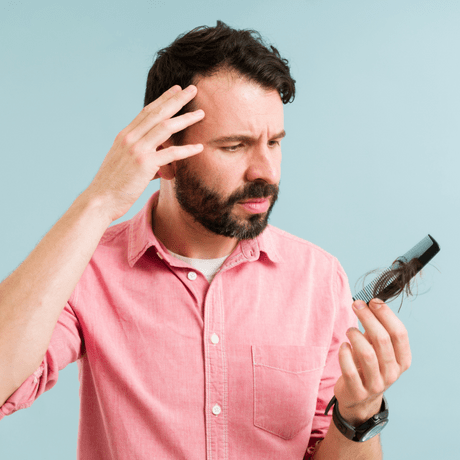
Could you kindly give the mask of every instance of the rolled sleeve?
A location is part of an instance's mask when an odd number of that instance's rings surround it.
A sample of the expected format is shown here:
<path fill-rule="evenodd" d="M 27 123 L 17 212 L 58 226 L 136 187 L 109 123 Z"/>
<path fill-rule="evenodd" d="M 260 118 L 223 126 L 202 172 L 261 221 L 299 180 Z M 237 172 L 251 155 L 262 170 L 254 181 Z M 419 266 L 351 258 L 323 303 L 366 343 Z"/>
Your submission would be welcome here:
<path fill-rule="evenodd" d="M 37 398 L 46 391 L 50 390 L 57 383 L 59 371 L 72 362 L 76 361 L 80 357 L 84 351 L 83 349 L 78 320 L 70 304 L 71 303 L 67 303 L 60 316 L 53 332 L 48 349 L 41 364 L 37 370 L 25 380 L 22 384 L 4 403 L 0 408 L 0 420 L 5 416 L 10 415 L 18 410 L 30 407 Z"/>

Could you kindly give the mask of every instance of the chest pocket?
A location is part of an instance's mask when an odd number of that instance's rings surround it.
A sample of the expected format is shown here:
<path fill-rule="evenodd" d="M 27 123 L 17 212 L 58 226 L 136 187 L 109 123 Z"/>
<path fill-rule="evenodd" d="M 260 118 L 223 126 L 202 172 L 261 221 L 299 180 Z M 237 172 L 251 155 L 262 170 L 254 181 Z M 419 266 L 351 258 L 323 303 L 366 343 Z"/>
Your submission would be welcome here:
<path fill-rule="evenodd" d="M 317 396 L 320 380 L 326 359 L 327 347 L 273 346 L 252 346 L 253 369 L 254 375 L 254 425 L 284 439 L 291 439 L 295 436 L 311 422 L 315 413 Z"/>

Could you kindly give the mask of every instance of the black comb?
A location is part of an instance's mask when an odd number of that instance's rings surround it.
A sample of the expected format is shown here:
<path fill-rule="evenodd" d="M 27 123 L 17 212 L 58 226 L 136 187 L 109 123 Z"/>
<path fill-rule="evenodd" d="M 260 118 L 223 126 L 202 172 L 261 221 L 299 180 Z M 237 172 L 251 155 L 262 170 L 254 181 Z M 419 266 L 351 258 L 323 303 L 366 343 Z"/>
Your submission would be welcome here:
<path fill-rule="evenodd" d="M 368 304 L 374 297 L 374 289 L 376 285 L 384 275 L 398 267 L 399 262 L 408 263 L 412 261 L 415 257 L 420 263 L 419 268 L 414 272 L 414 276 L 441 250 L 438 244 L 430 234 L 402 256 L 397 258 L 395 262 L 375 279 L 367 285 L 353 297 L 354 301 L 358 299 L 365 301 Z M 384 289 L 386 291 L 391 290 L 395 283 L 396 277 L 394 277 L 389 279 Z"/>

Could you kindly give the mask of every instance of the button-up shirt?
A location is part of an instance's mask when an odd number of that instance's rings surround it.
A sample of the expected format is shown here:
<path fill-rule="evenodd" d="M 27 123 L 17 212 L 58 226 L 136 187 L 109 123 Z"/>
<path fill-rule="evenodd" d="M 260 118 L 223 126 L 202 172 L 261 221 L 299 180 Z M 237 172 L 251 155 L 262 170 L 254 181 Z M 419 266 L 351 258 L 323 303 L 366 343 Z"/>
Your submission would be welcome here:
<path fill-rule="evenodd" d="M 348 328 L 357 325 L 346 275 L 336 259 L 315 245 L 270 226 L 258 238 L 240 242 L 210 284 L 201 273 L 171 255 L 152 231 L 152 210 L 158 199 L 157 192 L 133 219 L 108 228 L 59 319 L 42 364 L 0 408 L 0 418 L 22 408 L 29 407 L 37 397 L 54 386 L 60 369 L 72 362 L 78 362 L 80 387 L 80 418 L 78 438 L 78 458 L 82 460 L 132 460 L 157 459 L 212 460 L 303 459 L 307 448 L 325 435 L 332 417 L 324 412 L 340 373 L 338 350 Z"/>

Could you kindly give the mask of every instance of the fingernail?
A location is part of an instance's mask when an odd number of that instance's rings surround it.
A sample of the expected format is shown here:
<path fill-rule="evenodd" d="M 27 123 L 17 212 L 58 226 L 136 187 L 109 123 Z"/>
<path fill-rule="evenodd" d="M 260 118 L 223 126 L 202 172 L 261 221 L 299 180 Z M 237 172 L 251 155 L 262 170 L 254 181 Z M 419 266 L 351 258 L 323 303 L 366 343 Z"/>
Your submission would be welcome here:
<path fill-rule="evenodd" d="M 361 300 L 357 300 L 353 303 L 353 307 L 358 310 L 359 310 L 363 309 L 366 305 L 367 304 L 363 301 Z"/>
<path fill-rule="evenodd" d="M 370 306 L 375 310 L 380 308 L 383 303 L 383 301 L 377 298 L 373 299 L 372 300 L 370 303 Z"/>
<path fill-rule="evenodd" d="M 185 90 L 186 92 L 191 93 L 195 91 L 195 86 L 192 85 L 188 86 Z"/>

